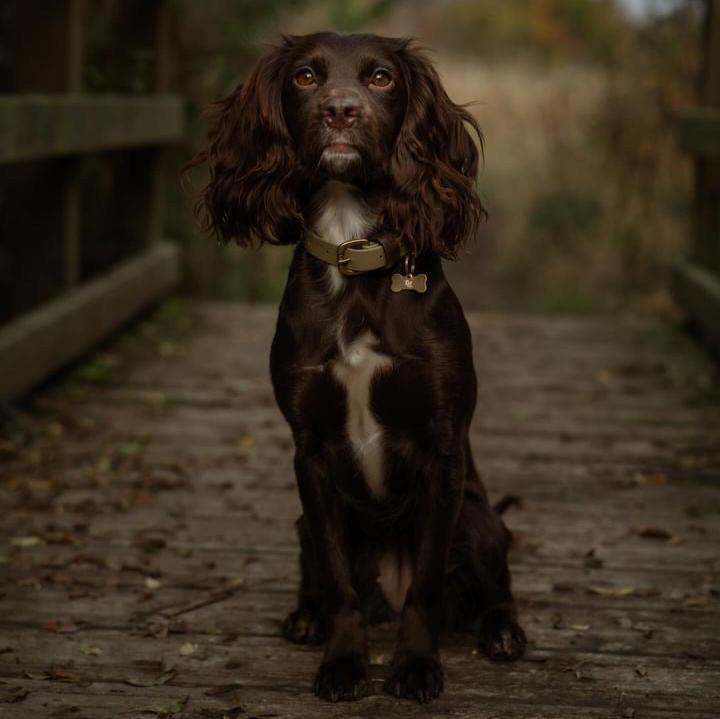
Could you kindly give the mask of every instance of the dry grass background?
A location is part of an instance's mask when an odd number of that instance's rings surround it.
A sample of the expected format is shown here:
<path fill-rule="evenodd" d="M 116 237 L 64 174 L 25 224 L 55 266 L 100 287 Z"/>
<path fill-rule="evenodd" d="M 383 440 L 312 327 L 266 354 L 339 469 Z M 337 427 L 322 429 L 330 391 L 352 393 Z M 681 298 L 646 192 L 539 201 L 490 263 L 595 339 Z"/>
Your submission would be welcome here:
<path fill-rule="evenodd" d="M 486 136 L 486 161 L 478 185 L 491 217 L 463 261 L 449 271 L 470 306 L 506 310 L 581 312 L 634 311 L 672 313 L 668 270 L 687 245 L 693 168 L 677 145 L 674 130 L 675 112 L 692 102 L 699 44 L 699 15 L 688 0 L 678 14 L 660 17 L 643 28 L 626 23 L 613 0 L 515 0 L 511 3 L 453 0 L 384 3 L 390 11 L 371 16 L 365 11 L 384 4 L 367 0 L 342 3 L 331 0 L 282 1 L 250 29 L 225 0 L 212 0 L 212 14 L 198 15 L 196 4 L 188 3 L 184 40 L 186 91 L 198 107 L 233 86 L 257 51 L 254 41 L 272 39 L 281 31 L 300 33 L 340 26 L 393 35 L 415 36 L 437 50 L 432 54 L 453 100 L 471 104 Z M 276 299 L 282 289 L 289 251 L 271 247 L 256 253 L 212 246 L 209 240 L 188 232 L 187 204 L 176 204 L 171 236 L 184 236 L 190 291 L 227 298 Z M 225 17 L 224 50 L 207 51 L 207 37 L 218 43 L 212 29 Z M 203 125 L 196 118 L 193 142 L 199 143 Z"/>
<path fill-rule="evenodd" d="M 485 135 L 485 165 L 479 179 L 479 189 L 491 216 L 471 251 L 482 259 L 481 273 L 486 287 L 477 303 L 498 308 L 549 311 L 610 311 L 620 309 L 671 311 L 666 275 L 671 262 L 682 253 L 687 241 L 691 178 L 691 164 L 678 148 L 672 132 L 658 133 L 659 118 L 653 108 L 637 106 L 637 87 L 623 85 L 598 68 L 587 65 L 541 65 L 527 61 L 488 63 L 439 57 L 438 65 L 449 93 L 457 102 L 470 103 Z M 631 142 L 633 159 L 620 146 Z"/>

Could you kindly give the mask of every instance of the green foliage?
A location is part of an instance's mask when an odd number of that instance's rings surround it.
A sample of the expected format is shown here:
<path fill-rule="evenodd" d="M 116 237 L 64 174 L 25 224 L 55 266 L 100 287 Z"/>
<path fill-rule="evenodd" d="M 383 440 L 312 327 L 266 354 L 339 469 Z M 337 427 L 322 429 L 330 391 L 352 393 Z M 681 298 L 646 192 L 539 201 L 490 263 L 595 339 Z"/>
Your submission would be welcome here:
<path fill-rule="evenodd" d="M 575 59 L 608 61 L 625 33 L 626 23 L 615 3 L 605 0 L 514 0 L 510 2 L 498 2 L 494 0 L 450 0 L 437 7 L 426 21 L 430 36 L 434 36 L 457 53 L 486 57 L 496 57 L 530 53 L 549 59 Z"/>
<path fill-rule="evenodd" d="M 329 0 L 328 5 L 328 13 L 329 27 L 342 32 L 362 31 L 370 24 L 376 21 L 391 9 L 394 5 L 398 4 L 398 0 Z"/>
<path fill-rule="evenodd" d="M 545 243 L 563 249 L 571 249 L 572 240 L 582 233 L 591 232 L 601 213 L 601 207 L 595 198 L 577 190 L 561 188 L 540 196 L 533 202 L 528 219 L 531 232 L 537 232 L 542 236 Z"/>

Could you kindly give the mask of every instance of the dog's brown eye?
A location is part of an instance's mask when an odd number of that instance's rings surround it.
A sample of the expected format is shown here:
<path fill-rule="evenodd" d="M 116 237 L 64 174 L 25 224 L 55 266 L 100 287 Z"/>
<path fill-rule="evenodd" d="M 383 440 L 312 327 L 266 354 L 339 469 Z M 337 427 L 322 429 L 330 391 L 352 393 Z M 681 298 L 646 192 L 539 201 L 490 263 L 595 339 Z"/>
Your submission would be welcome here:
<path fill-rule="evenodd" d="M 381 68 L 375 70 L 371 78 L 370 84 L 382 88 L 386 88 L 390 86 L 393 81 L 389 71 Z"/>
<path fill-rule="evenodd" d="M 294 80 L 295 84 L 301 87 L 309 87 L 317 83 L 313 71 L 309 68 L 303 68 L 295 73 Z"/>

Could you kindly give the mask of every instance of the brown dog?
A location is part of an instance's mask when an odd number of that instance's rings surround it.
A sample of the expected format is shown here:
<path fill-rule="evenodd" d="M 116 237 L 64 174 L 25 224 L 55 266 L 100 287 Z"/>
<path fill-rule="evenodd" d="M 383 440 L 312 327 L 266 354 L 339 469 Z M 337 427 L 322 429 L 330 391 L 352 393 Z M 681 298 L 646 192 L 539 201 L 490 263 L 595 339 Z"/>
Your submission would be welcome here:
<path fill-rule="evenodd" d="M 322 34 L 286 38 L 258 61 L 247 82 L 216 106 L 217 118 L 206 147 L 191 164 L 208 164 L 211 178 L 198 203 L 208 228 L 227 240 L 297 245 L 280 309 L 271 355 L 272 378 L 277 401 L 292 430 L 296 444 L 295 471 L 304 514 L 298 519 L 302 574 L 298 608 L 286 618 L 284 634 L 295 643 L 326 643 L 325 655 L 314 682 L 315 693 L 330 700 L 354 698 L 362 693 L 368 665 L 366 623 L 401 614 L 399 637 L 386 689 L 395 695 L 426 701 L 439 695 L 443 685 L 438 636 L 443 628 L 472 631 L 490 659 L 516 659 L 527 642 L 516 618 L 507 563 L 509 532 L 489 503 L 472 458 L 468 432 L 477 396 L 469 330 L 460 306 L 443 273 L 441 258 L 453 258 L 462 242 L 471 236 L 484 211 L 474 189 L 479 153 L 465 126 L 478 129 L 472 117 L 448 98 L 433 67 L 412 42 L 375 36 Z"/>

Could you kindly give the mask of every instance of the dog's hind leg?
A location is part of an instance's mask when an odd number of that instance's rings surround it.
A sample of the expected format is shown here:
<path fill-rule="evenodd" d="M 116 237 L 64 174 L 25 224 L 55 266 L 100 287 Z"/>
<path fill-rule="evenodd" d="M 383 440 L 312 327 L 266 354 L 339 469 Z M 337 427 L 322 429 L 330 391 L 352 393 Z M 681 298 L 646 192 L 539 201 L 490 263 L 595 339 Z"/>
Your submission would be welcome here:
<path fill-rule="evenodd" d="M 297 520 L 296 525 L 300 546 L 300 558 L 301 580 L 298 598 L 298 608 L 288 614 L 283 624 L 283 636 L 290 641 L 301 644 L 321 644 L 326 640 L 327 630 L 326 621 L 322 604 L 322 589 L 313 556 L 310 537 L 303 514 Z"/>
<path fill-rule="evenodd" d="M 469 479 L 449 560 L 445 602 L 447 629 L 469 631 L 476 635 L 480 649 L 492 660 L 513 660 L 522 656 L 527 642 L 524 632 L 518 622 L 507 561 L 507 554 L 510 544 L 510 534 L 497 511 L 490 506 L 479 479 L 475 476 Z"/>

